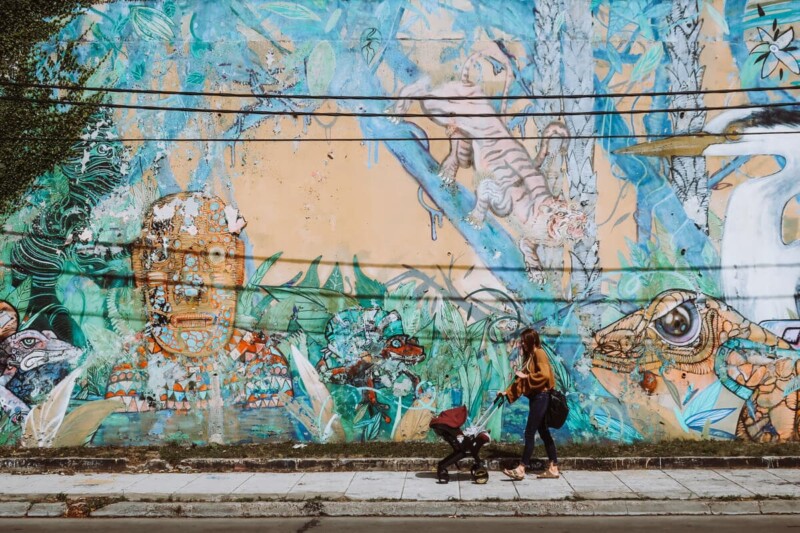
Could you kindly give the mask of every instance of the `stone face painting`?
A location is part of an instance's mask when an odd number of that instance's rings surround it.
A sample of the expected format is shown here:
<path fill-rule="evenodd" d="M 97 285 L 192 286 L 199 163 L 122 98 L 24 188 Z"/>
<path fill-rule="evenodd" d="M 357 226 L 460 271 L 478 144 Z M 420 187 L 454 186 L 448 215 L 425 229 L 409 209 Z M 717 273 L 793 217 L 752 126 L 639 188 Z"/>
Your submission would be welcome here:
<path fill-rule="evenodd" d="M 592 443 L 703 439 L 785 442 L 800 439 L 800 251 L 798 59 L 798 4 L 736 0 L 507 1 L 374 1 L 160 0 L 143 5 L 113 0 L 81 10 L 33 53 L 43 74 L 55 42 L 74 42 L 75 57 L 94 72 L 85 86 L 109 89 L 68 152 L 3 214 L 0 277 L 0 446 L 122 446 L 292 441 L 333 442 L 436 440 L 427 424 L 441 410 L 463 404 L 474 421 L 509 383 L 519 362 L 518 333 L 528 326 L 539 330 L 571 415 L 555 436 L 562 442 Z M 528 409 L 523 401 L 504 406 L 488 425 L 493 439 L 513 443 L 521 438 Z"/>

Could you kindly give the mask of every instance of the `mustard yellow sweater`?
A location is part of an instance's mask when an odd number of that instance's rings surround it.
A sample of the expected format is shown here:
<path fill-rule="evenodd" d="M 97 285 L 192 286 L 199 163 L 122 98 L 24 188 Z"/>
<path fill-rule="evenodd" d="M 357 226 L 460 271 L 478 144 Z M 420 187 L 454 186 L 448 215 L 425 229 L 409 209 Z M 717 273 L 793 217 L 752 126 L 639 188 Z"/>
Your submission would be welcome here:
<path fill-rule="evenodd" d="M 540 392 L 554 388 L 555 382 L 554 376 L 546 354 L 544 350 L 540 348 L 535 348 L 532 358 L 531 356 L 522 370 L 528 376 L 524 378 L 517 377 L 506 390 L 508 400 L 513 403 L 522 396 L 526 396 L 532 393 Z"/>

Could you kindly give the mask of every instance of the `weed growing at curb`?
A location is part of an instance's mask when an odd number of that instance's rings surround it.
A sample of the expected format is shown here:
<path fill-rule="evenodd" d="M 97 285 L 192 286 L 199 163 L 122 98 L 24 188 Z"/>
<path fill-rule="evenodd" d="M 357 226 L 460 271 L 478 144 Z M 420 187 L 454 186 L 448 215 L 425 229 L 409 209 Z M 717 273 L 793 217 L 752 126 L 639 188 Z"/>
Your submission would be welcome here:
<path fill-rule="evenodd" d="M 752 500 L 752 498 L 744 498 L 740 496 L 727 495 L 729 496 L 724 496 L 714 497 L 712 501 L 717 502 L 735 502 Z"/>
<path fill-rule="evenodd" d="M 64 501 L 67 505 L 66 518 L 85 518 L 90 516 L 93 511 L 107 506 L 116 503 L 127 501 L 125 497 L 91 497 L 87 498 L 67 499 Z"/>
<path fill-rule="evenodd" d="M 199 446 L 193 445 L 169 444 L 162 446 L 118 448 L 110 447 L 39 448 L 33 449 L 10 447 L 3 448 L 2 455 L 9 458 L 78 458 L 119 459 L 122 455 L 130 465 L 145 465 L 149 461 L 162 461 L 174 465 L 185 459 L 303 459 L 438 458 L 446 456 L 452 450 L 446 444 L 430 442 L 383 442 L 324 444 L 309 443 L 301 448 L 294 448 L 294 442 L 279 443 Z M 559 443 L 559 455 L 563 457 L 594 458 L 721 457 L 744 456 L 754 457 L 775 456 L 800 456 L 800 442 L 770 443 L 755 443 L 743 441 L 717 441 L 672 440 L 653 443 L 620 444 L 609 442 L 583 444 Z M 521 444 L 494 443 L 485 448 L 484 457 L 490 460 L 517 459 L 521 452 Z"/>

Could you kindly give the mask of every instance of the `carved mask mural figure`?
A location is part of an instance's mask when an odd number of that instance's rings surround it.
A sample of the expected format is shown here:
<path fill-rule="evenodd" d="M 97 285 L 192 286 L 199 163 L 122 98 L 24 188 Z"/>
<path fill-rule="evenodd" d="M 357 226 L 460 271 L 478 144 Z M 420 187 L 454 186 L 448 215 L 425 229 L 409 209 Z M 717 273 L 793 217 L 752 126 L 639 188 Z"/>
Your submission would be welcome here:
<path fill-rule="evenodd" d="M 162 198 L 154 204 L 144 222 L 141 237 L 135 248 L 134 267 L 137 284 L 145 289 L 145 300 L 149 332 L 164 351 L 194 357 L 209 355 L 224 346 L 231 337 L 236 305 L 236 287 L 242 284 L 244 273 L 244 245 L 237 235 L 246 223 L 235 208 L 228 207 L 218 198 L 196 193 L 179 193 Z"/>

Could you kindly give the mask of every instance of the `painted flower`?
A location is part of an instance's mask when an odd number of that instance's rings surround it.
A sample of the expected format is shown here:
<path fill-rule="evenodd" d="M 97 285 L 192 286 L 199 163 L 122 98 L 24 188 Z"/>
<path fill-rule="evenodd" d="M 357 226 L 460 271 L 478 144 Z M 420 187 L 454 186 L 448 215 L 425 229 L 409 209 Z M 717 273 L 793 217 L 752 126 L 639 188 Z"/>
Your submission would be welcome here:
<path fill-rule="evenodd" d="M 783 67 L 786 68 L 795 74 L 800 74 L 800 66 L 798 66 L 798 59 L 792 52 L 797 51 L 797 47 L 792 45 L 794 38 L 794 33 L 792 27 L 782 33 L 773 22 L 773 35 L 759 26 L 758 31 L 762 42 L 751 50 L 751 54 L 759 54 L 756 63 L 763 61 L 761 74 L 762 78 L 768 78 L 780 64 L 784 66 L 780 68 L 780 78 L 783 79 Z"/>

